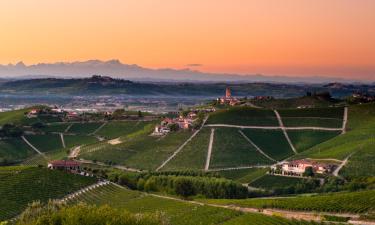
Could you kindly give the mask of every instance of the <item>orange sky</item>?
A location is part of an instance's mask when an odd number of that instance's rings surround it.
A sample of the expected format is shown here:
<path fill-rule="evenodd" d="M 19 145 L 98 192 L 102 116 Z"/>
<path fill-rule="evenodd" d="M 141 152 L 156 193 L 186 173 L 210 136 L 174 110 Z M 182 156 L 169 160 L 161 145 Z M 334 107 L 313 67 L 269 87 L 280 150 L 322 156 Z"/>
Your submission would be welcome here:
<path fill-rule="evenodd" d="M 170 67 L 175 68 L 184 68 L 188 64 L 203 64 L 192 69 L 213 72 L 229 72 L 247 74 L 291 75 L 296 76 L 311 75 L 334 76 L 370 79 L 375 79 L 375 0 L 370 0 L 0 0 L 0 64 L 14 63 L 21 60 L 28 64 L 42 62 L 71 61 L 93 59 L 120 59 L 123 63 L 136 64 L 147 67 L 158 68 Z"/>

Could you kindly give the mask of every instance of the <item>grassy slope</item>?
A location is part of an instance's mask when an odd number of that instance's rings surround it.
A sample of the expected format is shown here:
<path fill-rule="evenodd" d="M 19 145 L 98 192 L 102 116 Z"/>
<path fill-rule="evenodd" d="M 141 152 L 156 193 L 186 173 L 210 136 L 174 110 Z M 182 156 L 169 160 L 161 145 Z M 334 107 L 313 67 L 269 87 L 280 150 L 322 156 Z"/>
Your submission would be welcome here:
<path fill-rule="evenodd" d="M 205 164 L 209 142 L 211 132 L 209 128 L 203 128 L 197 135 L 197 136 L 192 139 L 175 158 L 170 161 L 163 169 L 166 170 L 189 170 L 194 169 L 199 170 L 203 169 Z"/>
<path fill-rule="evenodd" d="M 0 181 L 0 221 L 15 216 L 23 210 L 27 205 L 29 203 L 35 200 L 39 200 L 45 202 L 51 199 L 60 198 L 71 192 L 72 192 L 95 182 L 95 178 L 90 178 L 77 175 L 74 175 L 63 172 L 39 168 L 15 167 L 10 168 L 4 167 L 6 168 L 0 168 L 0 174 L 2 174 Z"/>
<path fill-rule="evenodd" d="M 249 107 L 232 107 L 232 108 L 221 110 L 211 114 L 206 124 L 225 124 L 238 125 L 242 125 L 247 126 L 245 125 L 266 126 L 277 126 L 279 125 L 274 113 L 272 110 L 256 109 Z"/>
<path fill-rule="evenodd" d="M 31 109 L 20 109 L 22 110 L 17 110 L 6 112 L 0 112 L 0 126 L 1 126 L 7 123 L 24 124 L 29 124 L 33 122 L 37 121 L 37 119 L 28 119 L 25 117 L 25 113 L 29 111 Z"/>
<path fill-rule="evenodd" d="M 339 212 L 362 213 L 369 212 L 375 210 L 375 189 L 370 191 L 366 191 L 345 193 L 337 193 L 311 196 L 307 196 L 288 198 L 283 198 L 269 199 L 265 198 L 240 200 L 227 200 L 223 199 L 215 200 L 202 200 L 202 201 L 215 204 L 232 205 L 255 208 L 275 208 L 292 210 L 326 212 Z"/>
<path fill-rule="evenodd" d="M 337 136 L 327 141 L 315 146 L 308 150 L 303 152 L 295 158 L 330 158 L 343 159 L 352 153 L 356 152 L 355 156 L 349 161 L 348 168 L 352 168 L 356 170 L 348 173 L 360 175 L 372 175 L 375 174 L 375 169 L 371 160 L 375 155 L 375 144 L 374 140 L 375 136 L 375 104 L 365 104 L 363 105 L 356 105 L 349 108 L 348 132 L 346 134 Z M 357 169 L 360 169 L 360 174 Z"/>
<path fill-rule="evenodd" d="M 0 140 L 0 163 L 5 161 L 10 162 L 14 162 L 22 160 L 35 154 L 35 153 L 22 139 L 18 138 L 11 138 L 13 139 Z"/>
<path fill-rule="evenodd" d="M 263 151 L 267 154 L 274 159 L 279 161 L 284 159 L 294 154 L 283 133 L 281 130 L 267 130 L 247 129 L 242 130 L 246 136 L 251 140 Z"/>
<path fill-rule="evenodd" d="M 254 147 L 250 145 L 247 141 L 238 131 L 238 129 L 230 128 L 219 128 L 215 130 L 214 142 L 213 145 L 211 160 L 210 168 L 221 168 L 234 167 L 256 165 L 260 165 L 271 164 L 272 162 L 264 156 L 256 151 Z"/>
<path fill-rule="evenodd" d="M 63 133 L 67 128 L 70 124 L 68 123 L 57 123 L 48 125 L 47 126 L 42 128 L 41 130 L 45 132 L 59 132 Z"/>

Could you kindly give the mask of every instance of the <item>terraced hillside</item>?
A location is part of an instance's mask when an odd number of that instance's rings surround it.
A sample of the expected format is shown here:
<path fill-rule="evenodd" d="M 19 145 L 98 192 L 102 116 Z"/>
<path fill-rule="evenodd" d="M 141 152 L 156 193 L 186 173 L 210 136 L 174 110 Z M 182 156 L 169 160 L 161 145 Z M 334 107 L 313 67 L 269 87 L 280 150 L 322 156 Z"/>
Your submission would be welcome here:
<path fill-rule="evenodd" d="M 51 199 L 56 199 L 61 198 L 67 194 L 77 190 L 83 187 L 91 184 L 95 182 L 94 178 L 85 177 L 77 175 L 68 174 L 64 172 L 50 170 L 41 168 L 31 167 L 0 167 L 0 221 L 11 218 L 19 214 L 28 204 L 35 200 L 39 200 L 45 202 Z"/>
<path fill-rule="evenodd" d="M 106 138 L 109 139 L 117 138 L 118 137 L 128 135 L 143 129 L 148 125 L 151 124 L 155 124 L 155 121 L 113 121 L 109 122 L 99 130 L 96 134 Z"/>
<path fill-rule="evenodd" d="M 69 201 L 70 205 L 81 201 L 86 203 L 99 205 L 108 204 L 113 207 L 125 209 L 135 213 L 156 212 L 162 212 L 170 220 L 171 224 L 180 225 L 198 225 L 196 224 L 229 225 L 233 224 L 240 225 L 250 224 L 259 225 L 284 224 L 294 225 L 295 224 L 303 225 L 312 223 L 301 221 L 292 221 L 276 217 L 267 216 L 253 213 L 243 213 L 233 210 L 209 206 L 204 206 L 176 200 L 172 199 L 158 197 L 129 190 L 110 184 L 84 193 L 76 198 Z"/>
<path fill-rule="evenodd" d="M 59 135 L 55 134 L 48 134 L 44 135 L 29 135 L 24 137 L 35 147 L 40 151 L 42 152 L 46 152 L 58 150 L 63 148 L 63 146 Z"/>
<path fill-rule="evenodd" d="M 98 122 L 91 122 L 89 123 L 75 123 L 70 127 L 68 131 L 69 133 L 84 134 L 90 134 L 92 133 L 102 125 L 104 123 Z"/>

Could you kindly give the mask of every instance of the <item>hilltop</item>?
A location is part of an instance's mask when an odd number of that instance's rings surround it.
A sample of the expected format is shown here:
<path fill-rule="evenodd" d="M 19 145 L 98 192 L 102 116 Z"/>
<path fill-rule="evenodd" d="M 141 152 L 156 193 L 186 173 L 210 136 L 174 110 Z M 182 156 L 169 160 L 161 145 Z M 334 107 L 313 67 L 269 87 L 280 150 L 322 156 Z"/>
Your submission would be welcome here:
<path fill-rule="evenodd" d="M 95 76 L 83 78 L 68 78 L 70 79 L 54 78 L 20 79 L 14 80 L 3 80 L 0 84 L 0 94 L 17 95 L 59 95 L 109 95 L 120 94 L 132 96 L 183 96 L 218 97 L 222 95 L 222 90 L 229 86 L 232 90 L 234 95 L 239 96 L 272 96 L 278 98 L 287 98 L 296 97 L 304 95 L 308 92 L 320 93 L 327 92 L 331 93 L 333 97 L 339 98 L 350 95 L 355 92 L 375 94 L 375 86 L 371 85 L 344 85 L 339 88 L 322 84 L 293 84 L 271 83 L 229 83 L 208 82 L 204 83 L 168 82 L 134 81 L 113 78 L 105 76 Z"/>

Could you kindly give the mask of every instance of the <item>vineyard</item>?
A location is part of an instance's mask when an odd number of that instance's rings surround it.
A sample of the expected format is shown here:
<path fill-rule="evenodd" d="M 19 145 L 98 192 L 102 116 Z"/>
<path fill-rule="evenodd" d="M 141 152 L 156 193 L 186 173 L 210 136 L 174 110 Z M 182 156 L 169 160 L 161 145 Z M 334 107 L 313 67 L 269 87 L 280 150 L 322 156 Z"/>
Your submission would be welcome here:
<path fill-rule="evenodd" d="M 273 130 L 243 129 L 243 133 L 263 151 L 268 155 L 274 159 L 278 161 L 282 160 L 288 157 L 293 155 L 294 153 L 281 130 Z"/>
<path fill-rule="evenodd" d="M 59 135 L 55 134 L 48 134 L 44 135 L 29 135 L 24 137 L 34 146 L 39 150 L 43 152 L 46 152 L 58 150 L 63 148 L 61 140 Z"/>
<path fill-rule="evenodd" d="M 248 107 L 236 107 L 224 110 L 221 110 L 211 114 L 206 124 L 228 124 L 233 125 L 254 126 L 278 126 L 279 124 L 277 119 L 273 111 L 271 110 L 256 109 Z"/>
<path fill-rule="evenodd" d="M 370 191 L 364 191 L 343 193 L 321 194 L 321 195 L 297 197 L 291 198 L 262 199 L 233 200 L 204 200 L 202 201 L 215 204 L 230 205 L 234 205 L 242 207 L 259 208 L 273 208 L 280 209 L 304 211 L 327 212 L 350 213 L 367 213 L 375 210 L 375 189 Z"/>
<path fill-rule="evenodd" d="M 90 134 L 100 127 L 102 124 L 103 123 L 95 122 L 91 122 L 89 123 L 74 123 L 70 128 L 68 131 L 69 133 L 84 134 Z"/>
<path fill-rule="evenodd" d="M 245 166 L 259 165 L 263 165 L 272 164 L 272 161 L 268 159 L 256 150 L 238 131 L 238 129 L 232 128 L 219 128 L 214 130 L 215 132 L 210 169 L 211 168 L 223 168 Z"/>
<path fill-rule="evenodd" d="M 219 175 L 227 179 L 229 179 L 242 183 L 250 183 L 255 180 L 265 175 L 266 173 L 269 169 L 267 168 L 251 168 L 247 169 L 231 170 L 226 170 L 217 172 Z"/>
<path fill-rule="evenodd" d="M 170 219 L 171 224 L 180 225 L 195 225 L 199 224 L 203 225 L 208 224 L 216 225 L 223 224 L 229 225 L 233 224 L 238 225 L 243 225 L 251 223 L 257 225 L 277 224 L 302 225 L 313 224 L 309 222 L 288 220 L 277 217 L 272 217 L 259 214 L 249 213 L 243 213 L 227 209 L 209 206 L 205 206 L 179 201 L 157 197 L 142 193 L 125 189 L 113 184 L 102 186 L 93 190 L 83 193 L 73 200 L 68 203 L 73 204 L 79 202 L 87 202 L 85 203 L 100 205 L 107 204 L 114 207 L 128 210 L 135 213 L 161 212 Z"/>
<path fill-rule="evenodd" d="M 314 146 L 329 140 L 339 135 L 342 132 L 326 131 L 308 130 L 300 131 L 296 131 L 290 130 L 286 132 L 288 133 L 288 135 L 297 151 L 302 152 Z"/>
<path fill-rule="evenodd" d="M 148 124 L 153 124 L 156 122 L 132 121 L 113 121 L 109 122 L 96 133 L 96 134 L 106 138 L 107 139 L 111 139 L 116 138 L 121 136 L 125 136 L 136 132 L 145 128 L 145 126 L 150 125 Z"/>
<path fill-rule="evenodd" d="M 302 179 L 293 177 L 274 176 L 272 175 L 265 175 L 254 181 L 249 184 L 250 186 L 265 189 L 270 189 L 281 188 L 297 184 L 297 183 L 301 183 Z"/>
<path fill-rule="evenodd" d="M 5 163 L 17 162 L 21 160 L 23 160 L 35 154 L 35 152 L 28 146 L 24 143 L 22 139 L 18 138 L 12 138 L 10 139 L 0 140 L 0 164 Z"/>
<path fill-rule="evenodd" d="M 53 171 L 45 169 L 32 167 L 10 167 L 12 168 L 2 167 L 0 171 L 1 180 L 0 178 L 0 220 L 10 219 L 20 213 L 27 205 L 33 201 L 38 200 L 45 202 L 51 199 L 61 198 L 67 194 L 77 190 L 83 187 L 91 184 L 95 182 L 95 178 L 90 178 L 77 175 L 68 174 L 64 172 L 57 171 Z"/>
<path fill-rule="evenodd" d="M 209 128 L 204 128 L 199 132 L 197 136 L 192 139 L 173 160 L 169 161 L 163 169 L 164 170 L 200 170 L 204 168 L 206 159 L 210 136 L 210 132 L 211 132 Z"/>

